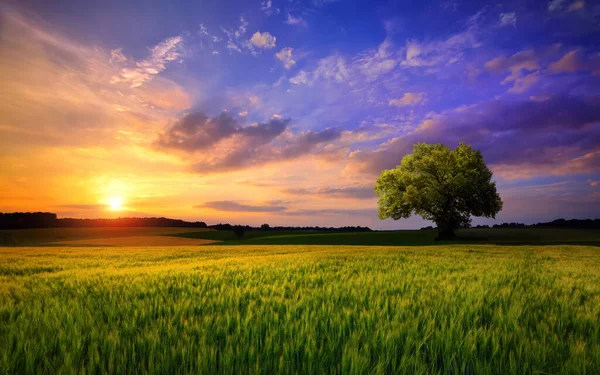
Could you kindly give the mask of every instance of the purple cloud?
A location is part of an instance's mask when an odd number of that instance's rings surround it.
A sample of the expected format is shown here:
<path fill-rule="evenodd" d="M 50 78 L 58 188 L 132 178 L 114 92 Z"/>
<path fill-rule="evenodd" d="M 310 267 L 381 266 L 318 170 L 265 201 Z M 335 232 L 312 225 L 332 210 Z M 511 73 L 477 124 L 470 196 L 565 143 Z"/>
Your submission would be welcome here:
<path fill-rule="evenodd" d="M 381 170 L 395 167 L 403 156 L 411 152 L 413 144 L 420 141 L 430 143 L 441 142 L 454 146 L 462 141 L 468 143 L 481 150 L 487 163 L 494 165 L 514 166 L 523 165 L 542 167 L 551 166 L 556 170 L 550 174 L 583 173 L 600 170 L 600 164 L 595 164 L 600 156 L 600 102 L 598 97 L 585 97 L 561 94 L 544 101 L 526 100 L 517 102 L 513 101 L 498 100 L 447 112 L 436 118 L 424 121 L 417 130 L 405 136 L 392 139 L 373 151 L 356 151 L 350 154 L 350 169 L 377 175 Z M 570 162 L 573 169 L 566 168 Z"/>

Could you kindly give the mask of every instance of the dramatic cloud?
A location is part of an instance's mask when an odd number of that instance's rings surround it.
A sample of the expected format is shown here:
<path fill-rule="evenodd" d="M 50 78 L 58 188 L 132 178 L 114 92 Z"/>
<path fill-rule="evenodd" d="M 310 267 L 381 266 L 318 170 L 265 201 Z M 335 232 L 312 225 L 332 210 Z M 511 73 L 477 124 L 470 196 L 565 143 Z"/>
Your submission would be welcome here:
<path fill-rule="evenodd" d="M 519 170 L 521 178 L 547 174 L 569 174 L 588 173 L 600 171 L 598 160 L 600 153 L 600 108 L 598 98 L 589 98 L 567 95 L 558 95 L 543 101 L 511 101 L 497 100 L 484 104 L 476 105 L 444 113 L 438 117 L 423 122 L 417 130 L 405 136 L 394 138 L 383 144 L 376 151 L 356 151 L 350 154 L 349 173 L 360 172 L 378 174 L 381 170 L 395 167 L 403 156 L 411 152 L 413 144 L 421 141 L 430 143 L 441 142 L 454 146 L 463 141 L 482 151 L 486 161 L 492 165 L 495 171 L 508 178 L 514 178 Z"/>
<path fill-rule="evenodd" d="M 171 149 L 177 149 L 191 152 L 205 150 L 214 146 L 222 140 L 237 136 L 246 140 L 250 140 L 254 143 L 262 144 L 267 143 L 279 135 L 286 129 L 289 119 L 282 120 L 278 119 L 274 119 L 268 122 L 245 127 L 241 127 L 232 116 L 226 113 L 222 113 L 219 117 L 210 118 L 201 112 L 195 112 L 187 115 L 175 124 L 166 132 L 161 134 L 156 143 L 160 148 Z"/>
<path fill-rule="evenodd" d="M 276 37 L 267 32 L 262 33 L 258 31 L 251 37 L 250 42 L 259 48 L 270 49 L 275 47 L 276 40 Z"/>
<path fill-rule="evenodd" d="M 389 106 L 395 106 L 399 107 L 406 106 L 421 104 L 425 101 L 425 93 L 415 93 L 407 92 L 399 99 L 394 99 L 389 101 Z"/>
<path fill-rule="evenodd" d="M 292 53 L 293 49 L 288 47 L 284 48 L 275 54 L 276 57 L 283 63 L 285 68 L 289 69 L 294 66 L 296 62 L 292 57 Z"/>
<path fill-rule="evenodd" d="M 275 116 L 268 122 L 243 126 L 239 125 L 236 120 L 227 113 L 211 118 L 200 112 L 195 112 L 187 115 L 164 132 L 160 134 L 154 144 L 159 150 L 177 150 L 196 154 L 193 170 L 202 173 L 208 173 L 240 169 L 272 162 L 289 160 L 311 153 L 315 153 L 317 148 L 340 138 L 341 132 L 337 129 L 328 128 L 321 131 L 306 131 L 294 135 L 287 127 L 291 120 Z"/>
<path fill-rule="evenodd" d="M 134 67 L 123 68 L 119 75 L 112 77 L 111 82 L 113 84 L 122 82 L 129 83 L 131 88 L 138 87 L 153 79 L 153 77 L 166 69 L 166 64 L 180 58 L 181 54 L 181 46 L 184 40 L 180 35 L 166 39 L 151 49 L 150 57 L 144 60 L 136 62 Z M 118 53 L 111 54 L 111 62 L 121 60 L 122 62 L 124 57 L 119 49 L 112 52 L 118 51 Z"/>

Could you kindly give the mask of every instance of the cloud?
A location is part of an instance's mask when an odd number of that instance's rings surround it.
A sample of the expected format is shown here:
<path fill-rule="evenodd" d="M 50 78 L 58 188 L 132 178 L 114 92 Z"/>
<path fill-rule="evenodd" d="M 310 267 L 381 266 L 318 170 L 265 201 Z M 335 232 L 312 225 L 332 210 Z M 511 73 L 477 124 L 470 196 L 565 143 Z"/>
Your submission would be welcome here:
<path fill-rule="evenodd" d="M 445 39 L 429 42 L 410 40 L 406 42 L 405 53 L 405 57 L 401 65 L 407 67 L 432 67 L 432 66 L 453 64 L 461 60 L 466 50 L 477 48 L 483 44 L 477 38 L 478 29 L 477 25 L 480 13 L 470 17 L 466 24 L 466 30 L 462 32 L 454 34 Z"/>
<path fill-rule="evenodd" d="M 328 152 L 322 148 L 329 143 L 340 138 L 342 133 L 338 129 L 328 128 L 321 131 L 307 131 L 295 134 L 288 129 L 289 119 L 278 117 L 274 117 L 265 123 L 257 123 L 246 126 L 239 125 L 235 119 L 225 112 L 218 116 L 211 118 L 201 112 L 197 112 L 188 114 L 159 135 L 153 146 L 165 152 L 171 150 L 181 151 L 194 155 L 192 170 L 202 173 L 209 173 L 235 170 L 274 162 L 294 159 L 307 154 L 315 155 Z"/>
<path fill-rule="evenodd" d="M 566 1 L 564 0 L 553 0 L 549 3 L 548 7 L 548 11 L 551 12 L 553 12 L 559 10 L 562 6 L 562 4 Z"/>
<path fill-rule="evenodd" d="M 278 14 L 280 10 L 278 9 L 280 8 L 274 8 L 272 5 L 272 1 L 270 0 L 263 0 L 265 1 L 261 1 L 261 5 L 260 9 L 265 15 L 269 16 L 273 14 Z"/>
<path fill-rule="evenodd" d="M 276 40 L 276 37 L 267 32 L 262 33 L 258 31 L 251 37 L 250 42 L 259 48 L 270 49 L 275 47 Z"/>
<path fill-rule="evenodd" d="M 317 63 L 315 70 L 311 72 L 301 71 L 294 77 L 289 80 L 292 83 L 297 85 L 304 84 L 311 85 L 320 79 L 327 81 L 333 81 L 339 83 L 349 80 L 351 69 L 351 67 L 347 66 L 345 59 L 341 56 L 336 54 L 320 59 Z"/>
<path fill-rule="evenodd" d="M 500 19 L 500 22 L 501 26 L 511 26 L 516 27 L 517 18 L 515 12 L 512 12 L 508 13 L 502 13 L 499 15 Z"/>
<path fill-rule="evenodd" d="M 227 36 L 227 40 L 226 47 L 230 52 L 242 52 L 245 50 L 253 52 L 253 47 L 250 41 L 244 39 L 246 33 L 248 24 L 243 15 L 239 17 L 240 23 L 236 30 L 230 29 L 221 28 L 221 31 Z"/>
<path fill-rule="evenodd" d="M 225 112 L 218 116 L 213 118 L 207 116 L 201 112 L 194 112 L 185 116 L 166 131 L 160 135 L 155 144 L 161 148 L 170 149 L 177 149 L 192 152 L 206 150 L 214 146 L 222 140 L 232 138 L 237 135 L 242 138 L 251 139 L 255 142 L 260 143 L 267 143 L 282 133 L 287 127 L 290 119 L 275 119 L 268 122 L 244 127 L 240 126 L 235 119 Z"/>
<path fill-rule="evenodd" d="M 423 104 L 425 101 L 425 93 L 415 93 L 407 92 L 399 99 L 394 99 L 389 101 L 389 106 L 395 106 L 399 107 L 419 104 Z"/>
<path fill-rule="evenodd" d="M 600 137 L 600 107 L 597 99 L 563 94 L 559 94 L 542 101 L 523 100 L 519 101 L 497 100 L 446 112 L 437 117 L 426 120 L 414 131 L 404 136 L 394 138 L 382 144 L 374 151 L 353 151 L 349 156 L 348 174 L 363 173 L 378 174 L 381 170 L 395 167 L 403 156 L 411 152 L 413 144 L 421 141 L 431 143 L 441 142 L 453 146 L 463 141 L 482 151 L 484 158 L 499 174 L 507 177 L 514 176 L 517 170 L 522 176 L 577 174 L 600 170 L 600 163 L 594 164 L 600 156 L 600 148 L 597 141 Z"/>
<path fill-rule="evenodd" d="M 587 56 L 582 49 L 575 49 L 565 54 L 561 59 L 560 59 L 550 65 L 549 70 L 553 73 L 571 73 L 581 71 L 589 71 L 596 75 L 600 75 L 600 57 L 599 53 L 594 56 Z"/>
<path fill-rule="evenodd" d="M 241 111 L 238 115 L 241 117 L 244 117 L 248 115 L 248 111 L 244 111 L 242 113 Z"/>
<path fill-rule="evenodd" d="M 68 205 L 62 205 L 59 207 L 64 208 L 80 210 L 93 210 L 106 209 L 107 205 L 105 204 L 72 204 Z"/>
<path fill-rule="evenodd" d="M 309 80 L 308 73 L 303 70 L 302 70 L 295 76 L 289 79 L 289 81 L 293 84 L 297 85 L 304 84 L 308 84 L 309 82 Z"/>
<path fill-rule="evenodd" d="M 569 6 L 568 11 L 576 11 L 581 10 L 585 8 L 585 2 L 580 0 L 574 2 Z"/>
<path fill-rule="evenodd" d="M 381 76 L 386 74 L 391 71 L 397 66 L 399 62 L 395 52 L 392 49 L 391 41 L 387 39 L 381 43 L 377 49 L 369 50 L 362 53 L 355 59 L 354 64 L 367 78 L 367 80 L 371 81 L 375 80 Z"/>
<path fill-rule="evenodd" d="M 585 2 L 580 0 L 573 1 L 567 8 L 566 6 L 567 0 L 552 0 L 548 6 L 548 12 L 563 12 L 567 11 L 568 12 L 580 10 L 585 8 Z"/>
<path fill-rule="evenodd" d="M 513 85 L 509 91 L 514 92 L 522 92 L 526 90 L 538 81 L 540 77 L 539 72 L 537 72 L 540 68 L 538 55 L 532 50 L 525 50 L 514 54 L 509 57 L 497 57 L 485 63 L 485 67 L 490 71 L 497 73 L 511 72 L 512 73 L 501 82 L 502 84 L 513 83 Z"/>
<path fill-rule="evenodd" d="M 347 80 L 349 76 L 349 70 L 345 62 L 344 58 L 338 55 L 333 55 L 322 59 L 318 62 L 316 70 L 313 73 L 314 79 L 323 78 L 328 80 L 332 80 L 338 82 L 342 82 Z"/>
<path fill-rule="evenodd" d="M 270 213 L 281 212 L 287 210 L 287 207 L 280 205 L 274 205 L 270 204 L 264 205 L 253 205 L 245 204 L 234 201 L 228 201 L 214 201 L 206 202 L 203 204 L 194 206 L 194 208 L 202 209 L 207 208 L 213 209 L 218 211 L 229 212 L 238 212 L 261 213 Z"/>
<path fill-rule="evenodd" d="M 308 27 L 308 25 L 306 21 L 300 16 L 294 16 L 290 13 L 288 11 L 287 16 L 287 18 L 285 22 L 286 24 L 301 27 Z"/>
<path fill-rule="evenodd" d="M 121 48 L 117 49 L 114 49 L 110 51 L 111 56 L 109 61 L 110 61 L 111 65 L 113 63 L 121 63 L 127 61 L 127 57 L 124 56 Z"/>
<path fill-rule="evenodd" d="M 120 74 L 112 77 L 111 82 L 114 84 L 123 82 L 129 83 L 131 88 L 139 87 L 151 80 L 158 74 L 165 70 L 167 63 L 174 61 L 180 58 L 182 53 L 181 51 L 183 40 L 183 36 L 176 36 L 165 39 L 150 50 L 150 55 L 147 59 L 136 62 L 132 67 L 123 68 Z M 112 62 L 112 53 L 111 60 Z"/>
<path fill-rule="evenodd" d="M 317 217 L 325 215 L 328 216 L 334 215 L 337 216 L 366 216 L 377 217 L 377 209 L 372 208 L 362 209 L 343 209 L 327 208 L 325 209 L 303 209 L 292 211 L 287 211 L 282 213 L 283 215 L 292 216 L 308 216 Z"/>
<path fill-rule="evenodd" d="M 289 69 L 292 67 L 296 64 L 296 62 L 292 57 L 292 53 L 293 49 L 289 47 L 284 48 L 275 54 L 276 58 L 280 60 L 284 65 L 285 69 Z"/>
<path fill-rule="evenodd" d="M 266 202 L 262 204 L 248 204 L 235 201 L 225 200 L 221 201 L 210 201 L 193 207 L 199 209 L 204 209 L 208 208 L 222 212 L 249 213 L 272 213 L 277 215 L 292 216 L 312 216 L 349 215 L 372 216 L 376 216 L 377 210 L 372 208 L 366 209 L 341 209 L 335 208 L 313 209 L 291 209 L 284 205 L 279 201 Z"/>
<path fill-rule="evenodd" d="M 254 95 L 253 95 L 248 98 L 249 104 L 255 106 L 259 105 L 260 101 L 260 98 L 258 96 Z"/>
<path fill-rule="evenodd" d="M 329 198 L 340 198 L 363 199 L 370 199 L 375 197 L 374 189 L 373 186 L 361 186 L 359 187 L 349 187 L 333 188 L 329 187 L 323 188 L 313 188 L 309 189 L 301 188 L 289 188 L 282 191 L 292 195 L 301 195 L 318 197 Z"/>

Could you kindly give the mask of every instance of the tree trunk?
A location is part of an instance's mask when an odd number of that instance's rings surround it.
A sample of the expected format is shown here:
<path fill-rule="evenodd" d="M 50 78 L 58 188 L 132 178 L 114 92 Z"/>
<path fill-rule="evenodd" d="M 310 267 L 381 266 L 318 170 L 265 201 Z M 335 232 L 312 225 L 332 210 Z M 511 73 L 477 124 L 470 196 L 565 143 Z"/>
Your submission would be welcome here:
<path fill-rule="evenodd" d="M 440 225 L 438 225 L 438 236 L 435 240 L 451 240 L 455 238 L 456 236 L 454 232 L 454 229 L 452 225 L 444 224 Z"/>

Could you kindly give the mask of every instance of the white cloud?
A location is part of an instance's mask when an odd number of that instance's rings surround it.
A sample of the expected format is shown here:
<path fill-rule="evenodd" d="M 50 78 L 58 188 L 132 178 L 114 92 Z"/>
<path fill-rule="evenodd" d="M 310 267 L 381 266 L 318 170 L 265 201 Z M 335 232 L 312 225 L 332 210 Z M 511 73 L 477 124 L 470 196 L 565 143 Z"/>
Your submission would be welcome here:
<path fill-rule="evenodd" d="M 286 21 L 285 22 L 286 24 L 301 27 L 307 27 L 308 25 L 306 21 L 300 16 L 294 16 L 290 13 L 288 12 Z"/>
<path fill-rule="evenodd" d="M 234 35 L 235 35 L 236 38 L 240 38 L 241 37 L 246 33 L 247 29 L 248 23 L 243 16 L 240 16 L 240 25 Z"/>
<path fill-rule="evenodd" d="M 292 58 L 292 53 L 293 49 L 288 47 L 284 48 L 275 54 L 276 57 L 283 63 L 285 68 L 288 69 L 295 65 L 296 61 Z"/>
<path fill-rule="evenodd" d="M 242 52 L 242 51 L 238 45 L 236 44 L 231 40 L 229 40 L 226 46 L 226 48 L 232 51 Z"/>
<path fill-rule="evenodd" d="M 278 14 L 280 10 L 278 9 L 280 8 L 274 8 L 272 5 L 272 0 L 263 0 L 265 1 L 261 1 L 261 6 L 260 10 L 268 16 L 272 15 L 273 14 Z"/>
<path fill-rule="evenodd" d="M 501 26 L 511 26 L 516 27 L 516 23 L 517 19 L 515 11 L 510 13 L 501 13 L 499 17 L 500 17 L 500 20 Z"/>
<path fill-rule="evenodd" d="M 244 112 L 240 112 L 239 115 L 240 117 L 244 117 L 248 115 L 248 111 L 242 111 Z"/>
<path fill-rule="evenodd" d="M 355 60 L 355 66 L 366 76 L 369 81 L 372 81 L 394 69 L 398 64 L 397 58 L 394 52 L 391 51 L 391 42 L 386 38 L 377 49 L 369 50 L 359 55 Z"/>
<path fill-rule="evenodd" d="M 202 24 L 200 24 L 199 27 L 200 27 L 199 34 L 204 35 L 210 35 L 207 30 L 207 28 Z"/>
<path fill-rule="evenodd" d="M 269 49 L 274 48 L 275 46 L 276 41 L 276 37 L 267 32 L 262 33 L 258 30 L 252 37 L 250 40 L 251 43 L 260 48 Z"/>
<path fill-rule="evenodd" d="M 312 72 L 308 73 L 304 71 L 300 71 L 297 75 L 289 80 L 292 83 L 297 85 L 302 84 L 312 85 L 316 80 L 322 78 L 326 80 L 333 81 L 340 83 L 345 81 L 349 78 L 351 69 L 346 64 L 344 58 L 338 55 L 332 55 L 318 61 L 316 69 Z"/>
<path fill-rule="evenodd" d="M 308 78 L 308 73 L 302 70 L 294 77 L 290 78 L 289 82 L 290 81 L 293 84 L 299 85 L 302 84 L 307 84 L 309 83 Z"/>
<path fill-rule="evenodd" d="M 447 39 L 429 42 L 421 42 L 413 40 L 406 41 L 406 54 L 405 59 L 402 63 L 403 66 L 414 67 L 429 67 L 439 65 L 454 64 L 463 58 L 464 51 L 482 46 L 477 37 L 478 25 L 481 13 L 477 13 L 469 19 L 466 24 L 467 28 L 465 31 L 451 35 Z"/>
<path fill-rule="evenodd" d="M 315 79 L 320 78 L 320 77 L 338 82 L 342 82 L 346 80 L 349 76 L 349 70 L 346 65 L 345 61 L 342 56 L 333 55 L 322 59 L 318 62 L 317 67 L 313 74 Z"/>
<path fill-rule="evenodd" d="M 422 104 L 426 101 L 426 97 L 425 93 L 417 93 L 407 92 L 399 99 L 394 99 L 389 101 L 389 105 L 392 106 L 402 107 L 403 106 L 410 106 L 418 104 Z"/>
<path fill-rule="evenodd" d="M 150 52 L 150 56 L 146 59 L 135 63 L 135 67 L 128 68 L 124 68 L 119 75 L 116 75 L 111 78 L 110 82 L 114 84 L 123 82 L 129 83 L 131 88 L 136 88 L 153 79 L 155 75 L 159 74 L 166 69 L 166 64 L 176 60 L 181 57 L 181 49 L 183 42 L 182 36 L 175 36 L 164 40 L 152 48 Z"/>

